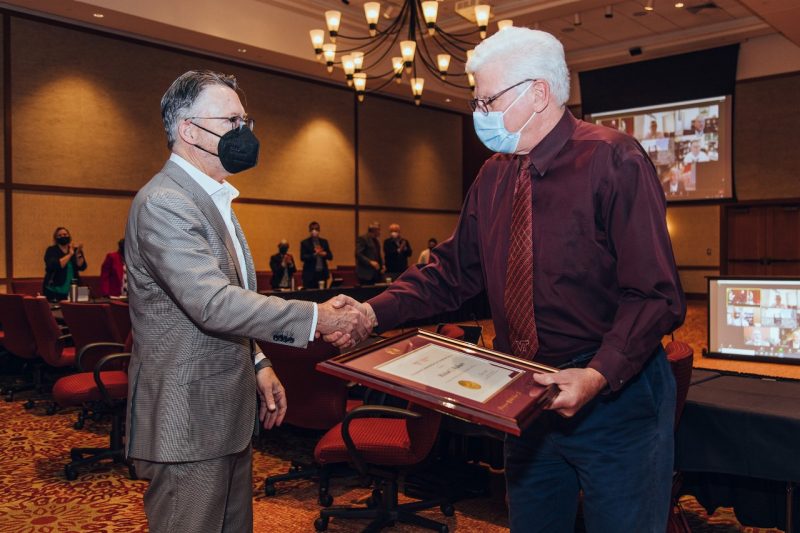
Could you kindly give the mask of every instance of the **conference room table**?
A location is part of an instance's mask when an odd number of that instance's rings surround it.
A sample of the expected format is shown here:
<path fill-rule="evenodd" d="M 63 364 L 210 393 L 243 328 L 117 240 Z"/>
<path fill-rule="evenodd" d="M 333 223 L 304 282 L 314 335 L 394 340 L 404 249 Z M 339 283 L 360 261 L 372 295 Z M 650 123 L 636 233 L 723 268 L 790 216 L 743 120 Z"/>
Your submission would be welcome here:
<path fill-rule="evenodd" d="M 800 382 L 752 376 L 732 375 L 695 369 L 676 437 L 676 469 L 684 474 L 683 493 L 693 494 L 709 512 L 720 506 L 733 507 L 740 522 L 749 526 L 776 527 L 796 533 L 800 531 L 795 518 L 799 509 L 794 487 L 800 479 Z"/>

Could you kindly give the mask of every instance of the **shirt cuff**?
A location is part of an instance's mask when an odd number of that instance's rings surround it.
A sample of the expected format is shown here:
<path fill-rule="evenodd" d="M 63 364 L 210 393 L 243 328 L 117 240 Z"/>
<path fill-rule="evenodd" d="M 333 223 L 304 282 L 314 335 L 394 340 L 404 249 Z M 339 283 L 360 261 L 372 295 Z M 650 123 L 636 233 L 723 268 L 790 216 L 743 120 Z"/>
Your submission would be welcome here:
<path fill-rule="evenodd" d="M 255 354 L 254 359 L 254 365 L 259 363 L 262 360 L 266 358 L 266 356 L 261 352 L 259 352 Z"/>
<path fill-rule="evenodd" d="M 315 302 L 313 305 L 313 316 L 310 334 L 309 339 L 309 343 L 314 341 L 317 324 L 318 318 L 318 307 Z"/>
<path fill-rule="evenodd" d="M 611 392 L 615 392 L 621 388 L 635 375 L 637 371 L 628 359 L 620 352 L 612 348 L 607 348 L 601 347 L 587 366 L 599 372 L 606 380 L 608 384 L 608 388 Z"/>

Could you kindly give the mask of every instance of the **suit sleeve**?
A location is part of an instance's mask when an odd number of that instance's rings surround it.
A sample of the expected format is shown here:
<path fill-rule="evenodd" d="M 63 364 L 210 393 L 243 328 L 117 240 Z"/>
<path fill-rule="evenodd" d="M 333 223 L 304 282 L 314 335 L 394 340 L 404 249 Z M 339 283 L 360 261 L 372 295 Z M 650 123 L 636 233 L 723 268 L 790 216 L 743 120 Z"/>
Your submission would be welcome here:
<path fill-rule="evenodd" d="M 333 259 L 333 255 L 331 250 L 329 246 L 329 242 L 326 240 L 322 240 L 323 246 L 324 251 L 326 251 L 327 255 L 324 260 L 330 261 Z"/>
<path fill-rule="evenodd" d="M 367 244 L 366 240 L 361 237 L 358 237 L 356 243 L 356 257 L 357 263 L 365 267 L 372 268 L 369 258 L 364 254 L 367 248 Z"/>
<path fill-rule="evenodd" d="M 314 310 L 312 302 L 288 301 L 275 297 L 267 297 L 233 284 L 220 267 L 221 257 L 212 250 L 206 235 L 213 230 L 200 210 L 186 197 L 173 191 L 158 191 L 141 204 L 136 215 L 138 223 L 137 240 L 139 252 L 153 279 L 200 328 L 210 333 L 236 335 L 252 338 L 269 339 L 279 332 L 288 344 L 305 348 L 310 337 Z M 228 256 L 230 262 L 237 260 Z"/>
<path fill-rule="evenodd" d="M 314 253 L 313 246 L 310 241 L 306 240 L 301 242 L 301 261 L 304 263 L 315 261 L 315 257 Z"/>

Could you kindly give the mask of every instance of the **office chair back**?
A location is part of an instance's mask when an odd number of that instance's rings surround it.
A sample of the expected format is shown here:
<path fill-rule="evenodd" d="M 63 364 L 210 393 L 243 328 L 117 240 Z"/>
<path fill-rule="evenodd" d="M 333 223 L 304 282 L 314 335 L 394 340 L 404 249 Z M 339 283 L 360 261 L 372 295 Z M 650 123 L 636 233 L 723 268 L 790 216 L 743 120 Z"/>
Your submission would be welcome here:
<path fill-rule="evenodd" d="M 126 339 L 131 332 L 132 328 L 130 316 L 129 303 L 117 300 L 111 300 L 109 303 L 111 315 L 119 338 Z"/>
<path fill-rule="evenodd" d="M 61 307 L 65 321 L 70 330 L 78 357 L 78 363 L 83 371 L 92 370 L 99 359 L 108 354 L 118 352 L 120 349 L 96 350 L 86 350 L 87 346 L 96 343 L 113 343 L 124 344 L 127 337 L 120 335 L 112 315 L 109 304 L 75 303 L 62 302 Z M 86 352 L 87 359 L 82 356 L 82 352 Z"/>
<path fill-rule="evenodd" d="M 23 301 L 25 312 L 32 332 L 34 336 L 38 353 L 47 364 L 54 367 L 62 367 L 74 365 L 75 360 L 75 352 L 74 347 L 65 346 L 66 337 L 57 323 L 50 307 L 50 303 L 43 297 L 30 298 L 26 297 Z"/>
<path fill-rule="evenodd" d="M 3 345 L 7 350 L 17 357 L 25 359 L 36 359 L 38 355 L 36 341 L 25 311 L 24 296 L 19 294 L 0 294 L 0 320 L 4 333 Z"/>

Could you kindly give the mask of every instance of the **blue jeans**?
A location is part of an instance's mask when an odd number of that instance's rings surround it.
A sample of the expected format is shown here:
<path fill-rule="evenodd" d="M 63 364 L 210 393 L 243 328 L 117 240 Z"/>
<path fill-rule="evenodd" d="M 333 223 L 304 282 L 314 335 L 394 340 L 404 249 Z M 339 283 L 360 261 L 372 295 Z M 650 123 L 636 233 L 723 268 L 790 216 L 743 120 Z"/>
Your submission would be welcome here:
<path fill-rule="evenodd" d="M 663 533 L 666 529 L 670 498 L 674 448 L 675 383 L 664 350 L 659 348 L 639 374 L 618 392 L 596 397 L 572 418 L 567 419 L 553 412 L 546 412 L 520 437 L 506 436 L 505 466 L 511 533 L 573 533 L 575 524 L 579 491 L 583 491 L 584 522 L 588 533 L 645 532 Z"/>

